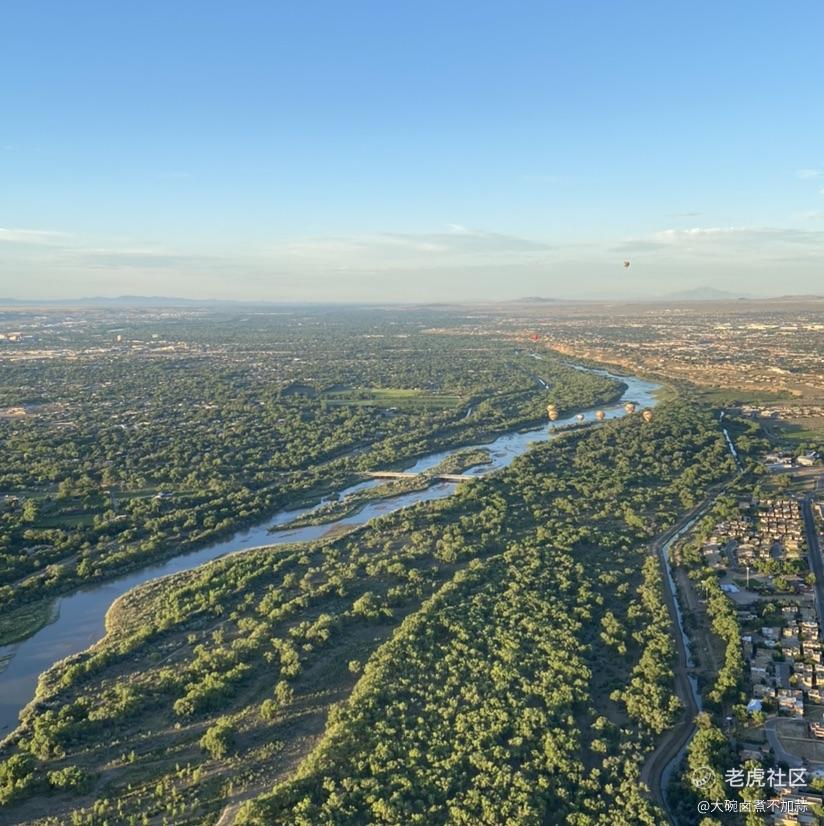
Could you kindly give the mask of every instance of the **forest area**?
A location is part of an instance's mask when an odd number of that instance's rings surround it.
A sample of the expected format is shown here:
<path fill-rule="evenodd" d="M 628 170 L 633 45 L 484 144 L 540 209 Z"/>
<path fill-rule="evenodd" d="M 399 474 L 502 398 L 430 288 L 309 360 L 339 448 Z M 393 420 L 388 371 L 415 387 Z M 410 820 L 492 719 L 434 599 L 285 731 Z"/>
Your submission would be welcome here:
<path fill-rule="evenodd" d="M 519 823 L 659 823 L 661 818 L 639 785 L 639 769 L 657 734 L 679 713 L 671 672 L 673 649 L 660 572 L 647 544 L 734 470 L 713 416 L 677 400 L 660 407 L 651 423 L 633 415 L 539 445 L 501 472 L 461 485 L 452 497 L 391 513 L 349 533 L 305 545 L 246 552 L 127 593 L 110 613 L 103 642 L 48 671 L 0 763 L 5 817 L 12 823 L 209 823 L 231 804 L 242 804 L 237 823 L 497 823 L 502 814 Z M 583 384 L 581 402 L 593 392 Z"/>
<path fill-rule="evenodd" d="M 547 394 L 535 393 L 542 380 L 561 410 L 607 402 L 621 395 L 618 381 L 572 369 L 556 357 L 534 360 L 509 339 L 432 329 L 435 319 L 425 314 L 352 312 L 264 314 L 246 317 L 85 312 L 61 324 L 31 325 L 38 349 L 29 357 L 5 358 L 0 378 L 0 460 L 0 645 L 26 636 L 50 617 L 52 597 L 209 543 L 259 521 L 279 510 L 317 502 L 331 491 L 366 478 L 364 471 L 402 467 L 424 453 L 466 444 L 542 420 Z"/>

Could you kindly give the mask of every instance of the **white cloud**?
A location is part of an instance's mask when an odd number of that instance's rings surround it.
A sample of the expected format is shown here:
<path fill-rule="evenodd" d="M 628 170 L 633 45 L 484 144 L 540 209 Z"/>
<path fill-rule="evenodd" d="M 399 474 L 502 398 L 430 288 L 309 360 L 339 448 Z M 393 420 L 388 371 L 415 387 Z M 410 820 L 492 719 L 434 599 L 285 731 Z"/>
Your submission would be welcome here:
<path fill-rule="evenodd" d="M 806 168 L 797 170 L 796 175 L 799 179 L 809 180 L 810 179 L 815 179 L 824 177 L 824 169 L 816 168 Z"/>
<path fill-rule="evenodd" d="M 817 290 L 824 247 L 824 228 L 806 216 L 806 228 L 784 227 L 718 226 L 669 227 L 612 244 L 605 237 L 553 245 L 545 241 L 447 223 L 433 232 L 390 232 L 286 239 L 261 247 L 240 250 L 162 245 L 125 238 L 93 240 L 45 230 L 0 229 L 0 248 L 0 261 L 5 272 L 16 272 L 19 297 L 94 294 L 175 294 L 208 297 L 262 297 L 281 300 L 434 300 L 544 295 L 560 297 L 668 290 L 712 282 L 753 293 L 774 294 L 778 285 L 793 284 L 791 291 L 806 292 Z M 620 263 L 630 257 L 633 269 L 625 273 Z"/>
<path fill-rule="evenodd" d="M 542 257 L 554 247 L 543 242 L 504 234 L 472 229 L 458 224 L 447 224 L 446 231 L 425 233 L 383 233 L 370 235 L 318 237 L 286 242 L 270 248 L 266 259 L 288 265 L 298 259 L 303 263 L 321 267 L 332 266 L 337 269 L 404 269 L 412 267 L 426 267 L 511 263 L 515 265 L 524 260 Z"/>
<path fill-rule="evenodd" d="M 802 229 L 787 227 L 764 227 L 730 226 L 726 227 L 696 227 L 684 229 L 665 229 L 640 238 L 627 240 L 612 248 L 614 252 L 625 254 L 640 254 L 647 253 L 666 254 L 670 256 L 686 256 L 735 257 L 739 260 L 794 250 L 795 254 L 804 257 L 812 252 L 816 254 L 824 253 L 824 231 L 813 229 Z"/>
<path fill-rule="evenodd" d="M 69 233 L 54 231 L 17 228 L 6 228 L 0 227 L 0 242 L 16 243 L 40 245 L 58 244 L 63 242 L 72 237 Z"/>

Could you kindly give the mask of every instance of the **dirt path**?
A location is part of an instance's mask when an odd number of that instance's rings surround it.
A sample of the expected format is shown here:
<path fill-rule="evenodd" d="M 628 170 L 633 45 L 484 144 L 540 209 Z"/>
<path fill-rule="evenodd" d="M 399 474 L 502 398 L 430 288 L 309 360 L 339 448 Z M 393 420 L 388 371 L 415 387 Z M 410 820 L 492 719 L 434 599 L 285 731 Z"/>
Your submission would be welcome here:
<path fill-rule="evenodd" d="M 706 609 L 696 594 L 695 588 L 687 573 L 682 567 L 678 567 L 674 573 L 679 595 L 682 599 L 682 615 L 695 617 L 700 624 L 701 617 L 706 617 L 707 613 Z M 717 673 L 722 665 L 718 658 L 718 654 L 705 633 L 696 633 L 691 639 L 692 643 L 697 646 L 698 663 L 701 671 L 709 670 L 713 673 Z"/>
<path fill-rule="evenodd" d="M 216 826 L 231 826 L 244 800 L 248 798 L 254 796 L 255 792 L 250 792 L 243 796 L 243 800 L 239 800 L 230 804 L 225 807 L 215 825 Z"/>

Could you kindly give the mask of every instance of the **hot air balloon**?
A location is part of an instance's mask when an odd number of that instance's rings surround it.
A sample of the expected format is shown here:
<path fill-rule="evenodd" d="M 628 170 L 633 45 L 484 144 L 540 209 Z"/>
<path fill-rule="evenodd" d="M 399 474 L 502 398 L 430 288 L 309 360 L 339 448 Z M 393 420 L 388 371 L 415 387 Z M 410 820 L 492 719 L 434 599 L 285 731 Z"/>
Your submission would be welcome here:
<path fill-rule="evenodd" d="M 623 262 L 623 265 L 624 269 L 628 269 L 630 267 L 631 263 L 630 261 L 625 259 Z"/>
<path fill-rule="evenodd" d="M 533 333 L 530 337 L 530 339 L 534 342 L 535 342 L 539 341 L 540 337 L 538 333 Z"/>
<path fill-rule="evenodd" d="M 631 414 L 635 412 L 636 408 L 636 404 L 632 402 L 628 402 L 624 405 L 624 409 L 627 414 Z"/>
<path fill-rule="evenodd" d="M 547 412 L 548 418 L 552 421 L 558 420 L 558 413 L 557 408 L 555 404 L 549 404 L 547 407 Z"/>
<path fill-rule="evenodd" d="M 648 423 L 653 419 L 653 412 L 648 408 L 643 411 L 642 416 L 643 420 Z"/>
<path fill-rule="evenodd" d="M 606 416 L 605 412 L 603 410 L 599 410 L 595 412 L 595 417 L 597 421 L 602 422 L 605 420 L 605 416 Z"/>
<path fill-rule="evenodd" d="M 580 413 L 576 415 L 576 419 L 579 423 L 583 423 L 585 419 L 585 416 Z"/>

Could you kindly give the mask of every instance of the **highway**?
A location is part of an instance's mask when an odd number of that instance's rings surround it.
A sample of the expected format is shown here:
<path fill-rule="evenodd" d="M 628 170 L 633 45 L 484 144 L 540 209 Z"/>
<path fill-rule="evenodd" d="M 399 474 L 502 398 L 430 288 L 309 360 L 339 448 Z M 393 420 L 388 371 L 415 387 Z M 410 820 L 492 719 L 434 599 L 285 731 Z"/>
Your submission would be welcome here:
<path fill-rule="evenodd" d="M 809 493 L 801 502 L 801 507 L 805 528 L 810 566 L 816 581 L 815 586 L 816 612 L 820 622 L 824 615 L 822 611 L 824 607 L 824 563 L 822 559 L 820 546 L 812 508 L 814 495 Z"/>
<path fill-rule="evenodd" d="M 677 650 L 677 659 L 674 665 L 674 680 L 676 692 L 684 708 L 681 720 L 663 734 L 656 747 L 642 767 L 641 780 L 650 790 L 653 800 L 661 806 L 670 822 L 675 822 L 666 797 L 666 785 L 696 729 L 694 720 L 700 709 L 699 700 L 690 681 L 691 660 L 682 628 L 675 589 L 667 558 L 667 548 L 672 541 L 690 528 L 714 502 L 726 485 L 721 484 L 712 489 L 709 497 L 653 543 L 651 550 L 658 556 L 664 581 L 664 596 L 673 626 L 673 632 Z"/>
<path fill-rule="evenodd" d="M 663 734 L 655 749 L 641 768 L 641 780 L 650 790 L 653 800 L 663 808 L 669 822 L 675 823 L 666 795 L 666 788 L 673 771 L 677 768 L 696 730 L 695 718 L 700 710 L 700 699 L 691 681 L 692 663 L 677 601 L 677 591 L 668 560 L 668 546 L 679 536 L 686 532 L 709 508 L 728 484 L 722 483 L 711 488 L 708 497 L 668 531 L 653 543 L 652 550 L 659 557 L 665 585 L 664 595 L 674 629 L 674 638 L 677 649 L 677 658 L 674 668 L 674 680 L 676 692 L 684 708 L 684 714 L 679 722 Z M 723 411 L 718 420 L 732 457 L 740 472 L 741 463 L 732 440 L 723 424 L 724 415 Z"/>

